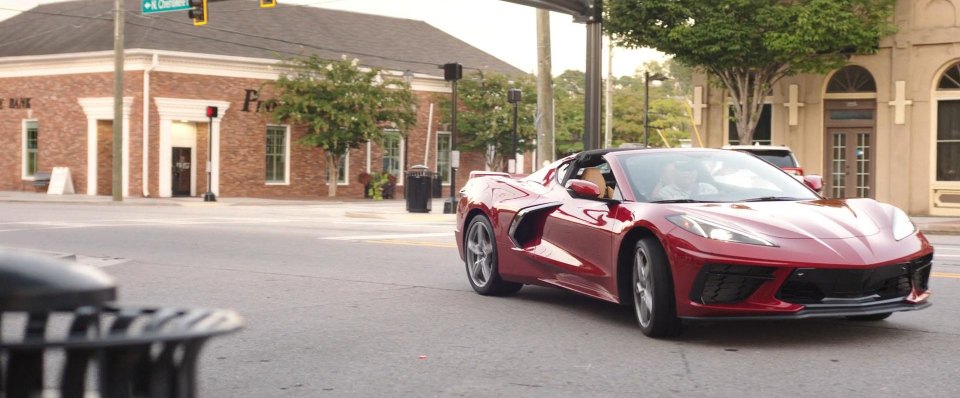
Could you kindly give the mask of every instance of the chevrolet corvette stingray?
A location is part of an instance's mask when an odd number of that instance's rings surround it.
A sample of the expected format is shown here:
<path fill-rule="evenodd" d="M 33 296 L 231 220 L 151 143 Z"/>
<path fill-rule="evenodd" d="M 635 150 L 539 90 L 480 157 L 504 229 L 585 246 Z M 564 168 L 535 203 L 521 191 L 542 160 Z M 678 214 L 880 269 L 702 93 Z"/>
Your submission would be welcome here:
<path fill-rule="evenodd" d="M 593 150 L 566 157 L 522 179 L 502 173 L 474 172 L 462 190 L 457 205 L 456 239 L 471 287 L 481 295 L 508 295 L 516 293 L 526 284 L 557 287 L 606 301 L 633 306 L 642 332 L 653 338 L 680 334 L 683 319 L 791 319 L 815 317 L 843 317 L 859 320 L 883 320 L 895 312 L 929 307 L 928 281 L 932 266 L 933 248 L 901 209 L 868 198 L 828 199 L 818 195 L 820 177 L 808 176 L 801 182 L 771 164 L 745 153 L 725 149 L 664 149 Z"/>

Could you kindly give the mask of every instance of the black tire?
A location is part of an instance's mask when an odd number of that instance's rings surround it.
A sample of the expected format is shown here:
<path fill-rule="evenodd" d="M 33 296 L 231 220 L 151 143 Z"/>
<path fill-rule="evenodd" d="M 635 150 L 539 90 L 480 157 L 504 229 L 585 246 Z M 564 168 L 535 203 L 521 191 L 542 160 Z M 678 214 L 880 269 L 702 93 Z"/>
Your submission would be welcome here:
<path fill-rule="evenodd" d="M 676 336 L 682 333 L 682 323 L 676 314 L 676 305 L 672 277 L 668 259 L 660 243 L 654 238 L 644 238 L 636 243 L 633 253 L 632 266 L 632 288 L 635 313 L 642 332 L 647 336 L 656 338 Z"/>
<path fill-rule="evenodd" d="M 880 321 L 884 320 L 888 318 L 892 315 L 892 312 L 888 312 L 886 313 L 882 313 L 866 315 L 848 316 L 847 315 L 846 319 L 854 321 Z"/>
<path fill-rule="evenodd" d="M 497 296 L 503 296 L 515 294 L 522 288 L 523 284 L 503 280 L 500 275 L 496 239 L 492 225 L 486 216 L 481 215 L 473 218 L 468 225 L 464 236 L 465 266 L 469 283 L 476 292 L 482 295 Z"/>

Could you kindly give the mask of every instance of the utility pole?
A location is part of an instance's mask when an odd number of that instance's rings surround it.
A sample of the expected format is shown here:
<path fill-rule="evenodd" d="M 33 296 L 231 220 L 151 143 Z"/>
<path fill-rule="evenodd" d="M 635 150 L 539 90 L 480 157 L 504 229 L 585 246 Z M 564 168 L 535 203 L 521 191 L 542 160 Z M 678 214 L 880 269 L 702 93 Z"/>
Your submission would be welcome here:
<path fill-rule="evenodd" d="M 604 127 L 605 135 L 603 148 L 610 148 L 612 145 L 612 127 L 613 115 L 612 102 L 613 74 L 612 65 L 614 48 L 612 38 L 608 42 L 608 72 L 605 87 L 605 123 Z"/>
<path fill-rule="evenodd" d="M 123 0 L 115 0 L 114 71 L 114 105 L 112 159 L 112 195 L 113 201 L 119 202 L 123 200 L 122 183 L 122 149 L 124 144 L 122 139 L 123 115 L 123 84 L 124 62 L 124 4 Z"/>
<path fill-rule="evenodd" d="M 554 96 L 553 87 L 549 11 L 544 9 L 537 9 L 537 44 L 538 56 L 537 95 L 538 115 L 536 128 L 538 145 L 536 158 L 540 162 L 551 162 L 555 159 L 554 136 L 554 126 L 553 121 L 554 117 L 553 100 Z M 534 165 L 533 170 L 541 169 L 541 165 Z"/>

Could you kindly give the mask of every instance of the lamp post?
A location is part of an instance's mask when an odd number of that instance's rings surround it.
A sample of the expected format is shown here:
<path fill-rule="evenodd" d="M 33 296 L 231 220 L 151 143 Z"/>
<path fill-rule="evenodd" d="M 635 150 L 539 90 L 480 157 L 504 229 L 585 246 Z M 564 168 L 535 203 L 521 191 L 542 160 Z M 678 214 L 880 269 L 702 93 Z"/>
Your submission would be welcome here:
<path fill-rule="evenodd" d="M 508 90 L 508 94 L 507 99 L 509 103 L 513 104 L 513 119 L 512 142 L 511 158 L 514 165 L 513 170 L 509 171 L 516 173 L 516 161 L 518 137 L 517 138 L 518 124 L 518 105 L 521 100 L 522 93 L 520 89 L 513 88 Z"/>
<path fill-rule="evenodd" d="M 454 62 L 445 64 L 440 67 L 444 70 L 444 79 L 451 82 L 452 89 L 451 124 L 451 143 L 450 166 L 450 175 L 451 179 L 450 188 L 450 197 L 444 205 L 444 214 L 451 214 L 456 212 L 456 200 L 455 196 L 456 188 L 456 175 L 459 164 L 459 153 L 456 149 L 456 144 L 457 102 L 458 97 L 457 90 L 457 81 L 462 78 L 462 65 Z"/>
<path fill-rule="evenodd" d="M 648 147 L 649 109 L 649 84 L 650 80 L 662 81 L 667 80 L 667 77 L 659 73 L 650 74 L 649 71 L 644 71 L 644 78 L 644 118 L 643 141 L 644 148 Z"/>
<path fill-rule="evenodd" d="M 207 191 L 204 195 L 204 202 L 216 202 L 216 196 L 212 191 L 212 143 L 213 139 L 212 134 L 212 124 L 214 118 L 218 117 L 218 107 L 214 106 L 206 106 L 206 115 L 208 118 L 208 143 L 207 162 L 206 166 L 207 172 Z"/>

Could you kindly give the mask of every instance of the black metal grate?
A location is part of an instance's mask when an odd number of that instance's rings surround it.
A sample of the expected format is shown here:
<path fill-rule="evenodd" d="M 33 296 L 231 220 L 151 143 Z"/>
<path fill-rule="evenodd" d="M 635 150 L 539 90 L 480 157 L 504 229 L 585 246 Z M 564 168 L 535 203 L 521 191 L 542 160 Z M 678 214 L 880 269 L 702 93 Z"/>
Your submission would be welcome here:
<path fill-rule="evenodd" d="M 692 299 L 705 304 L 726 304 L 739 302 L 744 300 L 754 293 L 761 284 L 768 280 L 772 280 L 773 268 L 737 265 L 719 264 L 708 264 L 702 268 L 695 282 L 695 286 L 691 293 Z"/>
<path fill-rule="evenodd" d="M 825 299 L 861 299 L 868 301 L 889 299 L 908 295 L 914 287 L 921 291 L 926 290 L 929 277 L 932 256 L 928 255 L 908 262 L 863 270 L 801 268 L 796 270 L 779 289 L 776 297 L 783 301 L 798 304 L 818 304 L 825 303 Z"/>

